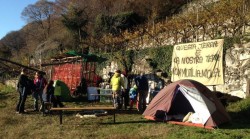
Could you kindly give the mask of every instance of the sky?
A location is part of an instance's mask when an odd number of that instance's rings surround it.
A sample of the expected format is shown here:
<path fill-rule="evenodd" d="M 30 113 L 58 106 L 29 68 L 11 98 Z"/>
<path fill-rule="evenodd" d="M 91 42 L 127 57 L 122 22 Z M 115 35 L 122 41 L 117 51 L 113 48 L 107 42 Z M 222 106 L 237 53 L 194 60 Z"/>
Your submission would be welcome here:
<path fill-rule="evenodd" d="M 0 0 L 0 39 L 1 39 L 8 33 L 12 31 L 17 31 L 21 29 L 25 24 L 28 24 L 21 18 L 21 14 L 24 8 L 30 4 L 34 4 L 39 0 Z"/>

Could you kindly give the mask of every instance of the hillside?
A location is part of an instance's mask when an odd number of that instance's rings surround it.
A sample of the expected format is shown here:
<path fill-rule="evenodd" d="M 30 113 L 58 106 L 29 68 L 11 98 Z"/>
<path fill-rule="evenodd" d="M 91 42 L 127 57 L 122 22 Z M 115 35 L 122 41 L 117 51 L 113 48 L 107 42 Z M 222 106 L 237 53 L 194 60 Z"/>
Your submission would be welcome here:
<path fill-rule="evenodd" d="M 189 0 L 158 0 L 154 1 L 134 0 L 117 0 L 113 1 L 109 0 L 105 1 L 93 0 L 94 1 L 83 0 L 57 0 L 54 2 L 49 2 L 45 0 L 41 0 L 33 5 L 29 5 L 23 10 L 22 17 L 27 20 L 27 25 L 18 31 L 11 32 L 0 40 L 0 56 L 23 64 L 28 66 L 33 59 L 37 65 L 42 64 L 38 61 L 45 61 L 53 56 L 63 53 L 69 50 L 73 50 L 85 53 L 107 53 L 119 51 L 123 51 L 129 49 L 139 50 L 146 47 L 159 47 L 167 45 L 172 45 L 182 43 L 209 40 L 218 38 L 229 37 L 238 44 L 248 40 L 246 31 L 249 25 L 249 17 L 250 13 L 248 8 L 249 2 L 245 0 L 238 0 L 226 1 L 210 0 L 205 2 L 202 0 L 195 1 Z M 7 72 L 3 68 L 1 72 Z M 38 13 L 31 13 L 32 10 Z M 40 17 L 35 15 L 41 15 Z M 124 59 L 122 56 L 120 59 Z"/>

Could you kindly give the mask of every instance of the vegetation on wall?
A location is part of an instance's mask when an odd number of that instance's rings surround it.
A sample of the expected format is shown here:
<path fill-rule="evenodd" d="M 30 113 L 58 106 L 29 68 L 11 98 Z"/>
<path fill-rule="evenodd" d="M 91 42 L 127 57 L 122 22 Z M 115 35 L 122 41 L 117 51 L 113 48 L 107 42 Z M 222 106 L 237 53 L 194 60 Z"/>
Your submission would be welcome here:
<path fill-rule="evenodd" d="M 169 73 L 171 67 L 172 55 L 173 50 L 173 46 L 162 46 L 164 47 L 159 47 L 151 50 L 149 51 L 151 55 L 150 57 L 152 57 L 152 63 L 154 63 L 156 71 L 157 69 L 160 70 L 161 70 L 165 72 Z"/>
<path fill-rule="evenodd" d="M 113 61 L 117 62 L 119 67 L 122 69 L 126 69 L 129 73 L 131 73 L 133 64 L 134 64 L 135 59 L 145 59 L 153 70 L 154 71 L 161 71 L 167 73 L 167 75 L 171 75 L 171 65 L 172 61 L 173 45 L 166 45 L 168 46 L 164 46 L 153 48 L 148 48 L 142 49 L 138 51 L 133 50 L 129 50 L 125 52 L 123 51 L 116 52 L 112 54 L 111 53 L 103 55 L 101 56 L 103 56 L 109 59 L 109 60 L 102 64 L 98 65 L 98 70 L 100 70 Z M 239 38 L 237 37 L 227 37 L 223 38 L 224 39 L 223 54 L 223 63 L 225 63 L 225 57 L 224 59 L 227 50 L 232 47 L 235 43 L 239 42 Z"/>
<path fill-rule="evenodd" d="M 112 54 L 110 53 L 102 55 L 102 56 L 108 58 L 106 59 L 110 59 L 104 63 L 98 65 L 97 72 L 99 73 L 102 68 L 105 68 L 106 65 L 110 65 L 108 64 L 112 62 L 111 61 L 117 62 L 120 69 L 127 71 L 129 73 L 131 73 L 134 62 L 137 59 L 145 59 L 153 70 L 154 71 L 160 70 L 167 73 L 168 74 L 170 74 L 171 63 L 172 59 L 173 46 L 162 46 L 162 47 L 142 49 L 138 51 L 132 50 L 115 52 Z"/>

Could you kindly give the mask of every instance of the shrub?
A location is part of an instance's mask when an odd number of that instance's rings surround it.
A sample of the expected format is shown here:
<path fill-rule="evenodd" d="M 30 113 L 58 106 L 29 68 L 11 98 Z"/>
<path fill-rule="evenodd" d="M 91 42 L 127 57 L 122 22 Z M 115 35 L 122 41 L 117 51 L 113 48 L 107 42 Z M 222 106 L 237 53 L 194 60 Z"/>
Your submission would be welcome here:
<path fill-rule="evenodd" d="M 15 92 L 15 88 L 10 86 L 5 85 L 1 83 L 0 84 L 0 93 L 8 93 Z"/>

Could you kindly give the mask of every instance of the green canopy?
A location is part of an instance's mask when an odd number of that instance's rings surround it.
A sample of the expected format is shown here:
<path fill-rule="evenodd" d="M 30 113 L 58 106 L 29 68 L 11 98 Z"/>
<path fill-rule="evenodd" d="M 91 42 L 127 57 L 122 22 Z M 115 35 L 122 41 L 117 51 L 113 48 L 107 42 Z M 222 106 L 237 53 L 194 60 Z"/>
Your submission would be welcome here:
<path fill-rule="evenodd" d="M 107 60 L 106 58 L 101 57 L 94 54 L 82 54 L 78 53 L 75 51 L 69 51 L 67 52 L 66 53 L 66 54 L 74 56 L 81 56 L 83 59 L 83 61 L 88 62 L 96 62 L 101 63 Z"/>
<path fill-rule="evenodd" d="M 76 56 L 81 56 L 81 54 L 77 53 L 78 52 L 71 50 L 73 51 L 69 51 L 64 54 L 66 54 Z"/>

